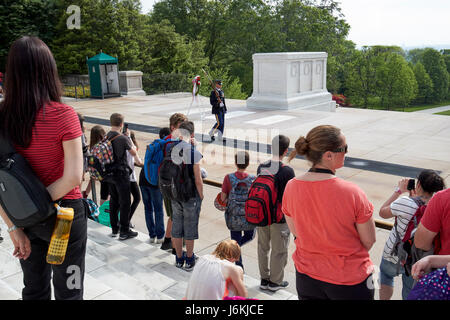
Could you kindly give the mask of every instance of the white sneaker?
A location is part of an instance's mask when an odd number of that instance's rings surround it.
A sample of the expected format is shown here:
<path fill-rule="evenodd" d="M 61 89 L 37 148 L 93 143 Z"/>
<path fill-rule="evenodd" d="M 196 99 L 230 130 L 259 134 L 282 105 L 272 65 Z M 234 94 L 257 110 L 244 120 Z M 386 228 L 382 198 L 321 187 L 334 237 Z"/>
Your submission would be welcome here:
<path fill-rule="evenodd" d="M 155 243 L 155 239 L 157 238 L 154 237 L 152 238 L 150 238 L 150 243 Z"/>
<path fill-rule="evenodd" d="M 160 238 L 162 239 L 157 239 L 156 242 L 158 244 L 162 244 L 164 242 L 164 238 Z"/>

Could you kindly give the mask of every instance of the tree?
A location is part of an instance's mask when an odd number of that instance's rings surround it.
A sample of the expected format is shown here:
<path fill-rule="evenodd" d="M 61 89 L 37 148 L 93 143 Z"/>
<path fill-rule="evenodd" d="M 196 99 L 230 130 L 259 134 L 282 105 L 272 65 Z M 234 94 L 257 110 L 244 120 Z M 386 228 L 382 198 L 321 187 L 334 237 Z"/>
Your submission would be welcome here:
<path fill-rule="evenodd" d="M 447 96 L 449 88 L 449 74 L 443 57 L 436 49 L 426 48 L 423 53 L 422 62 L 433 83 L 433 93 L 431 97 L 432 101 L 441 101 L 448 97 Z"/>
<path fill-rule="evenodd" d="M 416 103 L 426 103 L 430 102 L 433 92 L 433 83 L 430 77 L 426 71 L 422 63 L 418 62 L 413 66 L 413 70 L 418 86 L 418 91 L 417 96 L 415 100 Z"/>
<path fill-rule="evenodd" d="M 191 75 L 198 73 L 200 69 L 206 65 L 206 60 L 203 54 L 203 42 L 195 40 L 190 42 L 183 36 L 175 32 L 175 27 L 165 20 L 160 23 L 156 23 L 149 25 L 146 34 L 146 42 L 145 55 L 149 57 L 142 69 L 143 72 L 148 74 L 155 73 L 187 73 Z"/>
<path fill-rule="evenodd" d="M 143 63 L 147 57 L 143 57 L 140 53 L 143 43 L 143 33 L 145 33 L 145 16 L 140 14 L 140 0 L 64 0 L 63 9 L 72 4 L 81 7 L 81 28 L 68 30 L 65 22 L 69 16 L 65 11 L 61 14 L 56 28 L 57 32 L 51 47 L 58 65 L 60 74 L 83 74 L 87 73 L 86 58 L 94 56 L 102 51 L 118 58 L 120 69 L 140 69 Z"/>
<path fill-rule="evenodd" d="M 246 93 L 242 92 L 242 86 L 239 80 L 239 78 L 230 76 L 229 74 L 229 70 L 220 68 L 211 71 L 207 71 L 209 76 L 211 80 L 218 79 L 222 80 L 223 87 L 224 93 L 225 91 L 226 98 L 237 99 L 246 99 L 247 97 Z M 201 95 L 209 97 L 212 90 L 212 87 L 209 82 L 205 77 L 201 77 L 203 78 L 202 82 L 202 86 L 200 88 L 200 93 Z"/>
<path fill-rule="evenodd" d="M 346 93 L 352 104 L 365 106 L 363 108 L 368 108 L 370 103 L 370 99 L 375 97 L 376 77 L 377 64 L 376 57 L 373 53 L 373 50 L 369 47 L 363 47 L 362 49 L 354 52 L 350 62 L 346 63 L 345 68 L 346 72 L 345 77 L 345 84 L 347 88 Z"/>
<path fill-rule="evenodd" d="M 425 49 L 421 48 L 416 48 L 408 51 L 407 52 L 406 57 L 407 61 L 412 63 L 414 66 L 417 62 L 421 62 L 423 57 L 423 52 L 424 54 Z"/>
<path fill-rule="evenodd" d="M 5 0 L 0 3 L 0 28 L 1 32 L 0 57 L 0 71 L 4 71 L 9 50 L 12 43 L 17 39 L 24 35 L 36 36 L 43 40 L 49 46 L 55 31 L 55 22 L 57 19 L 59 8 L 57 0 Z"/>
<path fill-rule="evenodd" d="M 403 56 L 395 52 L 390 51 L 386 51 L 380 55 L 380 64 L 377 68 L 376 73 L 376 81 L 377 85 L 375 89 L 376 94 L 380 97 L 380 104 L 388 110 L 392 107 L 401 106 L 407 106 L 416 97 L 417 91 L 417 83 L 413 72 Z"/>

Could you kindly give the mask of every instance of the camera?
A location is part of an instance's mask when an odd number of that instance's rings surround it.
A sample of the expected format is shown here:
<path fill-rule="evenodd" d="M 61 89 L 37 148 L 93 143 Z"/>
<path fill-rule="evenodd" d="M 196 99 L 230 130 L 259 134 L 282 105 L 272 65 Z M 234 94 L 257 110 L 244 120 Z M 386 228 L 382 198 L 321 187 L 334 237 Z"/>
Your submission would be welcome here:
<path fill-rule="evenodd" d="M 415 189 L 415 179 L 409 179 L 407 187 L 407 191 L 408 190 L 410 191 Z"/>
<path fill-rule="evenodd" d="M 123 133 L 127 133 L 126 132 L 128 128 L 128 123 L 125 123 L 123 129 Z"/>

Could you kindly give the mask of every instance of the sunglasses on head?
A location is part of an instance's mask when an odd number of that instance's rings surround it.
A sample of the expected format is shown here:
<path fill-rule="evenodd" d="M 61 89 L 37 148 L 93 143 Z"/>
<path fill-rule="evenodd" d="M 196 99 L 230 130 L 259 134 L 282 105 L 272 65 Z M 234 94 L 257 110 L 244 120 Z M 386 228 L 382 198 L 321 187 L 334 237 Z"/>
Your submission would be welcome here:
<path fill-rule="evenodd" d="M 345 152 L 346 154 L 348 151 L 348 146 L 347 144 L 343 147 L 341 147 L 334 150 L 331 150 L 332 152 L 337 153 Z"/>

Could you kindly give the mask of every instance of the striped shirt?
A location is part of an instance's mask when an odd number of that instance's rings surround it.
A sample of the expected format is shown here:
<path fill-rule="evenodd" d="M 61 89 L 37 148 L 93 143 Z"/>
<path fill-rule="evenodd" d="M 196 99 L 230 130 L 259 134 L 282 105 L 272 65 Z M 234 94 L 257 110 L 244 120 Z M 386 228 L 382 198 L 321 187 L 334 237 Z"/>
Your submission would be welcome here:
<path fill-rule="evenodd" d="M 407 196 L 404 196 L 399 198 L 395 201 L 391 203 L 390 207 L 393 216 L 397 218 L 397 230 L 401 240 L 404 236 L 406 231 L 407 226 L 419 207 L 418 206 L 415 201 Z M 397 236 L 396 231 L 394 226 L 391 231 L 388 239 L 385 245 L 383 255 L 384 259 L 396 264 L 398 260 L 397 256 L 391 255 L 392 250 L 397 240 Z"/>
<path fill-rule="evenodd" d="M 62 143 L 82 136 L 81 126 L 77 115 L 73 108 L 61 103 L 53 102 L 46 105 L 38 111 L 33 129 L 31 142 L 28 148 L 23 148 L 19 146 L 15 145 L 16 151 L 27 159 L 36 175 L 43 183 L 47 187 L 63 176 L 64 170 L 64 152 Z M 67 199 L 78 199 L 82 197 L 78 185 L 62 198 Z"/>

